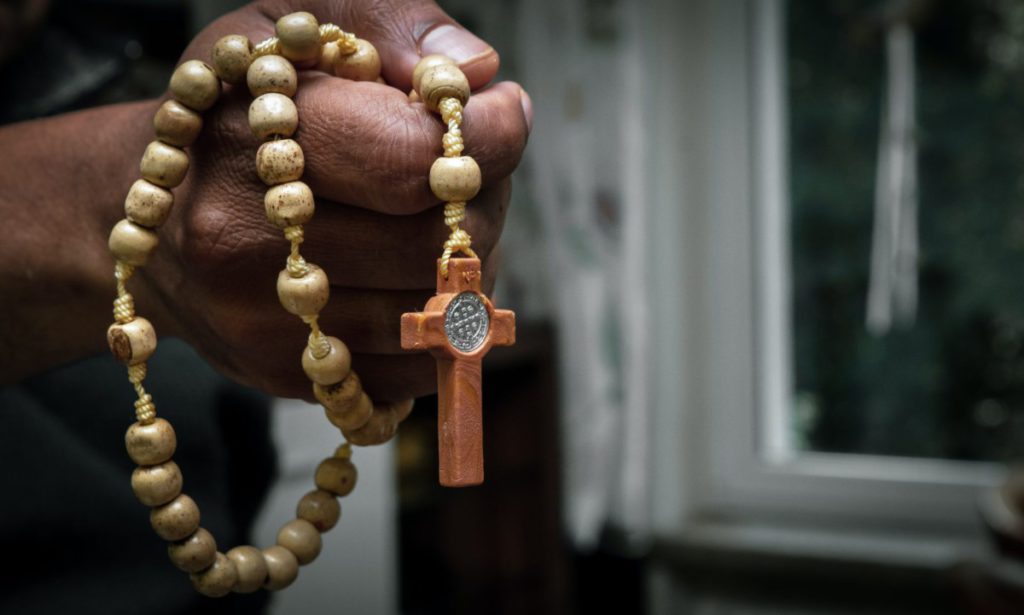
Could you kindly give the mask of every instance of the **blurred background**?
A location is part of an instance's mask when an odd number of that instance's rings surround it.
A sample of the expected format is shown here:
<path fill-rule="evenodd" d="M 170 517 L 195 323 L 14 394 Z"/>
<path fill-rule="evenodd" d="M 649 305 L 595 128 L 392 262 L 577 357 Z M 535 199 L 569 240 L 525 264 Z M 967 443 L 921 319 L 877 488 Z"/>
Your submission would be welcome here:
<path fill-rule="evenodd" d="M 392 445 L 357 452 L 361 482 L 317 562 L 270 604 L 271 613 L 511 613 L 619 612 L 624 613 L 1024 613 L 1024 482 L 1011 472 L 1024 444 L 1024 177 L 1024 4 L 1014 0 L 647 0 L 444 0 L 446 11 L 501 51 L 502 77 L 522 82 L 534 100 L 535 124 L 503 236 L 504 263 L 495 302 L 518 311 L 518 344 L 494 351 L 485 371 L 487 483 L 478 489 L 445 490 L 436 485 L 436 400 L 423 399 Z M 53 0 L 39 36 L 67 48 L 59 89 L 37 65 L 10 63 L 29 94 L 0 101 L 0 117 L 9 122 L 102 103 L 158 96 L 188 39 L 210 21 L 241 1 Z M 279 399 L 269 417 L 278 453 L 277 479 L 253 525 L 258 544 L 270 543 L 321 457 L 338 439 L 312 407 Z"/>

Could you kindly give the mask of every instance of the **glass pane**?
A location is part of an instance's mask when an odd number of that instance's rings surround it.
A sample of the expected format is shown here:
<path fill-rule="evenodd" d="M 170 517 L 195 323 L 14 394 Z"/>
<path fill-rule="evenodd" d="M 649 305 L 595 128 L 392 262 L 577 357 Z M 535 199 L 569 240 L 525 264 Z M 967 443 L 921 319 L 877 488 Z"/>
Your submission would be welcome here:
<path fill-rule="evenodd" d="M 792 202 L 791 221 L 796 388 L 792 422 L 799 445 L 807 450 L 968 459 L 1003 459 L 1024 448 L 1024 108 L 1024 4 L 1009 0 L 870 3 L 832 0 L 790 2 L 787 11 L 789 120 Z M 878 238 L 875 205 L 883 109 L 899 113 L 886 85 L 904 68 L 887 45 L 886 11 L 902 4 L 917 7 L 908 19 L 911 26 L 917 174 L 916 233 L 906 233 L 908 198 L 883 213 L 895 222 Z M 917 244 L 916 265 L 904 270 L 886 260 L 874 284 L 904 298 L 917 288 L 916 310 L 906 308 L 913 300 L 883 302 L 898 319 L 886 333 L 868 332 L 867 320 L 873 241 L 889 241 L 897 254 L 912 253 Z M 911 313 L 914 320 L 898 321 L 900 313 Z M 895 146 L 884 150 L 903 161 Z"/>

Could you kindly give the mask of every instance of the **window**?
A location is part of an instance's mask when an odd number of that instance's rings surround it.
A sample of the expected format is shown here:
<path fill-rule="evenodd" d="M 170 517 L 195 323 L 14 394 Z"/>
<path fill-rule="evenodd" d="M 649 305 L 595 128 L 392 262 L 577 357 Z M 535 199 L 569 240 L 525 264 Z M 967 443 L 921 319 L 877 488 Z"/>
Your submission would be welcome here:
<path fill-rule="evenodd" d="M 1024 7 L 1014 2 L 947 2 L 923 7 L 911 16 L 887 16 L 874 5 L 831 1 L 788 3 L 786 10 L 789 134 L 793 339 L 796 394 L 790 409 L 794 445 L 805 450 L 978 460 L 1005 460 L 1024 443 L 1024 209 L 1024 89 L 1020 85 L 1024 61 Z M 884 109 L 909 105 L 917 115 L 910 142 L 916 142 L 917 178 L 902 180 L 917 191 L 902 231 L 883 224 L 897 205 L 886 201 L 876 210 L 879 159 L 893 143 L 879 144 Z M 908 315 L 883 332 L 870 333 L 872 292 L 898 295 L 902 286 L 910 293 Z M 872 264 L 881 244 L 889 241 L 906 253 L 906 263 Z M 906 24 L 902 40 L 892 40 L 894 24 Z M 893 307 L 879 304 L 875 308 L 888 320 Z"/>
<path fill-rule="evenodd" d="M 979 443 L 971 454 L 954 440 L 964 436 L 958 422 L 999 414 L 969 403 L 957 418 L 936 401 L 945 393 L 915 371 L 955 357 L 938 383 L 965 369 L 955 361 L 971 363 L 969 328 L 936 316 L 929 260 L 922 268 L 919 332 L 898 330 L 874 339 L 864 332 L 874 183 L 883 64 L 878 48 L 859 70 L 874 75 L 870 80 L 836 63 L 844 41 L 817 12 L 831 11 L 832 3 L 793 2 L 790 13 L 782 2 L 735 1 L 694 4 L 676 11 L 671 22 L 680 28 L 672 54 L 687 59 L 673 68 L 682 86 L 674 93 L 682 154 L 672 160 L 684 171 L 650 182 L 682 195 L 682 224 L 653 212 L 654 238 L 678 231 L 677 253 L 659 275 L 678 269 L 685 297 L 655 296 L 653 303 L 681 315 L 681 353 L 676 362 L 663 361 L 654 396 L 660 409 L 682 402 L 684 415 L 657 412 L 654 455 L 656 532 L 684 535 L 697 522 L 739 528 L 757 524 L 828 531 L 836 557 L 848 532 L 880 533 L 897 539 L 855 542 L 851 547 L 944 566 L 963 544 L 980 545 L 982 538 L 975 510 L 978 489 L 998 483 L 1001 466 L 979 460 L 998 458 L 999 442 Z M 998 263 L 999 273 L 984 267 L 986 257 L 946 253 L 947 267 L 962 267 L 967 286 L 954 301 L 974 301 L 1000 314 L 1000 306 L 1024 305 L 1006 289 L 1013 281 L 1013 260 Z M 926 171 L 931 143 L 922 141 L 921 203 L 953 194 L 949 167 Z M 952 219 L 943 232 L 922 221 L 922 254 L 942 254 L 953 230 L 979 247 L 982 228 L 966 233 Z M 820 355 L 831 350 L 842 355 L 840 364 L 827 367 L 863 396 L 828 391 Z M 954 140 L 956 124 L 941 115 L 955 112 L 955 100 L 946 111 L 929 107 L 920 118 Z M 997 164 L 972 176 L 988 185 L 1006 164 L 995 151 L 983 154 Z M 936 355 L 928 341 L 939 332 L 964 344 Z M 1003 202 L 1009 215 L 1011 197 L 983 184 L 984 202 Z M 820 70 L 838 102 L 821 91 L 805 92 Z M 856 350 L 829 348 L 836 331 L 839 326 Z M 850 90 L 870 92 L 854 111 L 835 109 L 837 104 L 857 105 Z M 946 203 L 920 215 L 956 214 L 955 206 Z M 1019 191 L 1016 174 L 1006 171 L 1005 191 Z M 876 408 L 857 403 L 874 394 L 886 402 Z M 668 496 L 672 482 L 686 484 L 682 497 Z M 804 19 L 822 20 L 814 28 L 793 23 Z M 908 427 L 911 413 L 919 413 L 914 432 Z M 740 529 L 730 535 L 741 541 L 751 536 Z M 834 48 L 815 57 L 813 51 L 824 44 Z M 985 134 L 959 137 L 985 143 Z M 1010 138 L 1004 147 L 1011 149 L 1024 140 Z M 802 58 L 813 66 L 800 68 L 794 58 Z M 956 326 L 966 327 L 963 337 L 953 336 Z M 932 77 L 922 68 L 925 88 Z"/>

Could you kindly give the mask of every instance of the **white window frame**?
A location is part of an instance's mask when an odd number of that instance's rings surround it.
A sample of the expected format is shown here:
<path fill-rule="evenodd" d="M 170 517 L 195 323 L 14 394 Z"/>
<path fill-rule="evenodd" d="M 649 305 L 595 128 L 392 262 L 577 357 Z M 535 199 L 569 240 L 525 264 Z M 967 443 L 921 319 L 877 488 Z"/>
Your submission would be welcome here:
<path fill-rule="evenodd" d="M 824 552 L 842 558 L 842 543 L 858 551 L 857 557 L 878 557 L 941 566 L 985 544 L 977 513 L 978 495 L 1003 479 L 999 464 L 847 454 L 794 453 L 785 428 L 793 386 L 790 290 L 784 10 L 782 0 L 705 0 L 683 3 L 660 0 L 649 5 L 647 50 L 652 108 L 647 133 L 661 137 L 649 178 L 652 275 L 675 283 L 651 284 L 652 321 L 666 328 L 653 338 L 671 342 L 678 351 L 659 351 L 652 381 L 655 416 L 653 439 L 653 527 L 656 536 L 683 537 L 712 536 L 729 541 L 758 541 L 761 546 L 807 544 L 806 531 L 824 533 Z M 680 58 L 674 63 L 651 61 L 670 57 Z"/>

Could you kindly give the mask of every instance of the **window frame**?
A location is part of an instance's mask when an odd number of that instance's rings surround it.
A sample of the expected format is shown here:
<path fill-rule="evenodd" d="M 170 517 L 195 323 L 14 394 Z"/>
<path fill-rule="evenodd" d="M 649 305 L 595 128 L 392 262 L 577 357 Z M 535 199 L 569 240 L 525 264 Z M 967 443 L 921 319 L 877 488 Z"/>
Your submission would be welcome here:
<path fill-rule="evenodd" d="M 656 538 L 690 536 L 696 527 L 769 527 L 830 532 L 837 535 L 860 531 L 878 537 L 899 535 L 902 541 L 884 557 L 922 558 L 921 545 L 948 545 L 925 553 L 924 558 L 939 566 L 985 544 L 976 504 L 982 490 L 998 485 L 1005 473 L 1001 464 L 867 455 L 795 452 L 787 434 L 788 402 L 793 393 L 789 250 L 789 220 L 785 69 L 785 8 L 783 0 L 704 0 L 676 6 L 669 0 L 660 0 L 648 16 L 652 39 L 646 43 L 650 57 L 671 53 L 688 59 L 675 66 L 652 68 L 651 97 L 668 96 L 684 101 L 668 109 L 655 106 L 651 126 L 680 125 L 671 136 L 682 149 L 669 160 L 691 167 L 683 173 L 652 169 L 651 185 L 665 184 L 660 196 L 677 189 L 682 196 L 680 214 L 664 214 L 665 206 L 652 207 L 650 234 L 664 242 L 667 232 L 679 232 L 672 266 L 655 264 L 655 275 L 680 275 L 685 297 L 672 296 L 671 285 L 654 286 L 651 300 L 659 312 L 678 315 L 680 348 L 675 356 L 661 358 L 655 381 L 653 525 Z M 751 540 L 750 533 L 732 532 L 737 541 Z M 659 27 L 657 19 L 679 27 Z M 669 494 L 682 483 L 681 496 Z M 684 85 L 664 84 L 675 79 Z"/>

